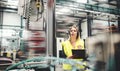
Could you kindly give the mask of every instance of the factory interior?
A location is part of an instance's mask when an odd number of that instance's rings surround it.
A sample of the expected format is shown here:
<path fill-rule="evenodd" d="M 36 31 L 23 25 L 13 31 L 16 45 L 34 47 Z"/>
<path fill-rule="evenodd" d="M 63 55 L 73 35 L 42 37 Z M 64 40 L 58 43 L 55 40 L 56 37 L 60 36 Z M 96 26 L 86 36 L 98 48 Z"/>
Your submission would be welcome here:
<path fill-rule="evenodd" d="M 120 0 L 0 0 L 0 71 L 120 71 L 120 38 Z M 69 30 L 72 25 L 77 25 L 80 34 L 79 36 L 82 41 L 83 39 L 84 45 L 84 53 L 79 54 L 79 59 L 82 59 L 79 61 L 66 57 L 66 53 L 65 55 L 63 48 L 62 43 L 63 42 L 69 39 Z M 63 68 L 64 64 L 68 64 L 72 66 L 71 70 L 64 70 Z M 84 68 L 79 68 L 78 65 L 82 66 Z"/>

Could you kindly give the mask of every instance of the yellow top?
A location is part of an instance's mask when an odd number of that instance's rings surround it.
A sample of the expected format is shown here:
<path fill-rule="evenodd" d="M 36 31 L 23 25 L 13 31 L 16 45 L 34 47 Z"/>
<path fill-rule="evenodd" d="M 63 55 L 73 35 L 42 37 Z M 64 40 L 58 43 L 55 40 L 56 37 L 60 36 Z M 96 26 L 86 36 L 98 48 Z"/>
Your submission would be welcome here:
<path fill-rule="evenodd" d="M 75 47 L 73 48 L 73 46 L 71 45 L 71 43 L 70 43 L 70 39 L 66 40 L 65 42 L 62 42 L 62 47 L 66 56 L 69 57 L 72 56 L 72 49 L 79 49 L 78 46 L 81 46 L 83 50 L 84 49 L 84 41 L 83 40 L 80 40 L 80 38 L 79 39 L 78 38 L 75 45 Z M 70 70 L 72 68 L 71 65 L 68 65 L 68 64 L 63 64 L 63 68 L 64 70 Z M 81 60 L 81 59 L 77 59 L 77 60 Z M 80 66 L 80 68 L 84 68 Z M 75 59 L 76 60 L 76 59 Z"/>

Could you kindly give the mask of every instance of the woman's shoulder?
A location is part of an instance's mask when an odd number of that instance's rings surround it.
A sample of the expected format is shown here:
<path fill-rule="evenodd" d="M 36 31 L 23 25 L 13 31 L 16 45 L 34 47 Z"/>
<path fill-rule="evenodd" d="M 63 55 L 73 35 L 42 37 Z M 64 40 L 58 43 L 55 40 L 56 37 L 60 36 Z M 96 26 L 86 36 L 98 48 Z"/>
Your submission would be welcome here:
<path fill-rule="evenodd" d="M 76 42 L 79 43 L 84 43 L 84 40 L 80 39 Z"/>
<path fill-rule="evenodd" d="M 68 44 L 69 42 L 69 40 L 66 40 L 62 42 L 62 45 Z"/>
<path fill-rule="evenodd" d="M 77 39 L 77 41 L 85 42 L 84 41 L 83 39 Z"/>

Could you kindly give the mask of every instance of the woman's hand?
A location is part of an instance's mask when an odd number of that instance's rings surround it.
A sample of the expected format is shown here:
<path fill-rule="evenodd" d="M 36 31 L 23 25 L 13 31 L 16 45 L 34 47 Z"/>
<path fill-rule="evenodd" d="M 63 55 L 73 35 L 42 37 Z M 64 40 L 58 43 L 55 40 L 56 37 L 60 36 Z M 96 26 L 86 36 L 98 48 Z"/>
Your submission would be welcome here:
<path fill-rule="evenodd" d="M 80 45 L 76 46 L 79 48 L 77 49 L 82 49 L 82 46 Z"/>
<path fill-rule="evenodd" d="M 72 59 L 75 57 L 73 55 L 66 58 Z"/>

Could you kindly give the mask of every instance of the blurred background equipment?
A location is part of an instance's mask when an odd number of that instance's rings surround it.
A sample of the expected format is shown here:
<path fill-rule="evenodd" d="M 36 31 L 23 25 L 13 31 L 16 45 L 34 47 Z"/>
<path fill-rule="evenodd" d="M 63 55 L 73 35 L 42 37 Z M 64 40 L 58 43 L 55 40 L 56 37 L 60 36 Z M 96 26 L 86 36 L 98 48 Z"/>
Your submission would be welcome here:
<path fill-rule="evenodd" d="M 61 55 L 62 48 L 61 43 L 61 42 L 67 39 L 68 39 L 68 30 L 70 26 L 74 24 L 78 25 L 80 31 L 80 35 L 81 39 L 85 40 L 85 49 L 88 54 L 87 61 L 88 65 L 91 65 L 96 71 L 100 70 L 101 71 L 119 71 L 120 69 L 120 61 L 119 63 L 120 58 L 119 53 L 120 55 L 119 42 L 119 36 L 118 32 L 120 32 L 120 0 L 0 0 L 0 55 L 6 59 L 10 58 L 10 61 L 12 61 L 12 64 L 17 64 L 18 62 L 22 62 L 23 60 L 28 59 L 28 60 L 34 57 L 42 56 L 47 57 L 45 56 L 58 57 L 58 62 Z M 58 65 L 51 65 L 54 69 L 55 70 L 62 70 L 62 64 Z M 10 65 L 8 65 L 4 67 L 6 68 Z M 26 69 L 20 69 L 24 71 Z M 89 62 L 89 57 L 90 59 L 91 62 Z M 90 71 L 91 69 L 86 68 Z M 1 68 L 3 66 L 5 65 L 1 65 Z M 57 58 L 55 61 L 57 62 Z M 49 65 L 51 64 L 47 64 L 45 65 Z"/>

